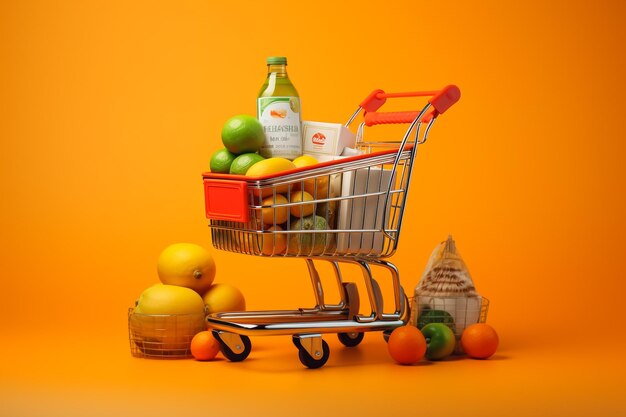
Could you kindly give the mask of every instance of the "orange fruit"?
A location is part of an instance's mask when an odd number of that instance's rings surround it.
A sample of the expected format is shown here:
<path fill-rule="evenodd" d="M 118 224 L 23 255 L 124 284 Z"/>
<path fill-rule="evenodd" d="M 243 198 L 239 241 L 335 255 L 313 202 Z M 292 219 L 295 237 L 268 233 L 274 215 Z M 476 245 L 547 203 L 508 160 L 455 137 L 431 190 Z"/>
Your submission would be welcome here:
<path fill-rule="evenodd" d="M 499 343 L 499 338 L 495 330 L 490 325 L 483 323 L 476 323 L 465 328 L 461 336 L 461 344 L 464 351 L 469 357 L 477 359 L 485 359 L 493 355 L 497 350 Z"/>
<path fill-rule="evenodd" d="M 229 119 L 224 125 L 221 132 L 222 141 L 226 149 L 235 154 L 250 153 L 256 152 L 263 144 L 265 140 L 265 135 L 263 127 L 260 122 L 256 118 L 246 115 L 238 115 Z"/>
<path fill-rule="evenodd" d="M 326 198 L 329 196 L 329 179 L 328 174 L 314 179 L 309 179 L 304 181 L 304 190 L 309 193 L 317 199 Z"/>
<path fill-rule="evenodd" d="M 220 344 L 214 337 L 211 331 L 203 331 L 196 334 L 191 340 L 190 349 L 193 356 L 196 360 L 205 361 L 214 359 L 220 350 Z"/>
<path fill-rule="evenodd" d="M 221 283 L 212 285 L 210 289 L 203 295 L 203 299 L 209 314 L 221 312 L 240 311 L 245 311 L 245 298 L 239 289 L 229 284 Z"/>
<path fill-rule="evenodd" d="M 329 189 L 329 184 L 328 175 L 308 179 L 294 184 L 294 189 L 299 190 L 303 190 L 312 195 L 315 199 L 326 198 L 328 197 Z M 294 165 L 298 168 L 316 165 L 318 162 L 316 158 L 308 155 L 303 155 L 293 160 Z"/>
<path fill-rule="evenodd" d="M 423 358 L 426 352 L 427 346 L 425 338 L 420 331 L 416 327 L 407 325 L 394 329 L 389 338 L 387 346 L 389 353 L 394 360 L 400 364 L 407 365 L 414 364 Z"/>
<path fill-rule="evenodd" d="M 162 251 L 158 259 L 157 266 L 157 270 L 160 281 L 164 284 L 181 286 L 189 288 L 201 294 L 210 288 L 213 282 L 216 272 L 216 264 L 210 252 L 203 247 L 199 245 L 191 243 L 176 243 L 169 246 Z"/>
<path fill-rule="evenodd" d="M 302 204 L 290 206 L 290 212 L 293 216 L 298 217 L 305 217 L 310 215 L 314 213 L 315 208 L 315 204 L 311 203 L 312 204 Z M 305 191 L 296 191 L 290 195 L 292 203 L 301 203 L 314 200 L 311 194 Z"/>
<path fill-rule="evenodd" d="M 270 234 L 261 234 L 262 244 L 261 252 L 265 255 L 279 255 L 284 253 L 286 249 L 287 243 L 287 239 L 286 234 L 280 233 Z M 274 227 L 270 227 L 267 231 L 279 231 L 283 230 L 279 225 Z"/>
<path fill-rule="evenodd" d="M 262 200 L 262 206 L 270 206 L 261 209 L 261 213 L 256 214 L 261 216 L 262 223 L 265 225 L 280 224 L 284 223 L 288 220 L 289 214 L 289 206 L 273 207 L 278 204 L 288 204 L 288 199 L 281 194 L 277 194 L 275 197 L 271 196 Z"/>

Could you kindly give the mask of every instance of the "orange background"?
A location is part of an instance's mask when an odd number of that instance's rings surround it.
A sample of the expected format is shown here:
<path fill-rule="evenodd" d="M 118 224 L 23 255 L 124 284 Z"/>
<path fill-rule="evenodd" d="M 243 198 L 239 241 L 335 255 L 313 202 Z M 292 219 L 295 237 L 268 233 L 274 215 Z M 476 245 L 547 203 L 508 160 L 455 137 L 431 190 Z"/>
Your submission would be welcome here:
<path fill-rule="evenodd" d="M 624 415 L 623 393 L 625 229 L 624 146 L 625 7 L 621 1 L 342 2 L 321 0 L 307 7 L 291 2 L 87 2 L 3 1 L 0 5 L 0 263 L 1 288 L 0 415 L 251 415 L 551 415 Z M 453 82 L 462 88 L 462 100 L 439 120 L 419 154 L 399 248 L 392 260 L 399 267 L 404 287 L 411 293 L 434 246 L 452 233 L 481 293 L 492 301 L 488 319 L 501 335 L 501 350 L 488 362 L 460 359 L 411 367 L 394 366 L 379 334 L 369 334 L 357 351 L 347 351 L 330 335 L 331 358 L 321 371 L 304 370 L 288 337 L 254 338 L 252 355 L 243 363 L 141 360 L 129 355 L 125 313 L 143 289 L 157 281 L 156 260 L 163 247 L 180 240 L 211 246 L 205 215 L 200 172 L 207 170 L 210 154 L 221 146 L 219 134 L 223 121 L 237 113 L 255 114 L 255 97 L 265 76 L 265 56 L 287 55 L 290 75 L 302 98 L 304 119 L 344 122 L 370 90 L 397 91 L 438 88 Z M 250 309 L 309 307 L 313 299 L 303 261 L 264 259 L 213 251 L 218 267 L 217 281 L 235 283 L 246 295 Z"/>

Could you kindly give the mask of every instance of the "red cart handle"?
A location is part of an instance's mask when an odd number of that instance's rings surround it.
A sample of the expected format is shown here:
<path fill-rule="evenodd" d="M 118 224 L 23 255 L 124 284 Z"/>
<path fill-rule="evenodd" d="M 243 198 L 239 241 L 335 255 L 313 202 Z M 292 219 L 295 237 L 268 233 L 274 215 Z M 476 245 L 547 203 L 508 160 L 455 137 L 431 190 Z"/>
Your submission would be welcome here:
<path fill-rule="evenodd" d="M 413 122 L 418 117 L 421 112 L 417 111 L 407 111 L 403 112 L 375 112 L 365 113 L 364 118 L 366 126 L 370 126 L 382 124 L 405 124 Z M 421 120 L 423 123 L 427 123 L 433 118 L 435 110 L 433 108 L 423 116 Z"/>
<path fill-rule="evenodd" d="M 428 101 L 432 105 L 432 109 L 427 112 L 422 118 L 421 122 L 428 122 L 439 115 L 443 113 L 459 100 L 461 95 L 460 90 L 456 85 L 449 85 L 438 91 L 409 92 L 397 93 L 386 93 L 382 90 L 374 90 L 359 106 L 366 111 L 364 118 L 366 126 L 371 126 L 379 124 L 391 124 L 410 123 L 421 113 L 417 111 L 389 112 L 375 112 L 386 102 L 386 98 L 432 96 Z"/>

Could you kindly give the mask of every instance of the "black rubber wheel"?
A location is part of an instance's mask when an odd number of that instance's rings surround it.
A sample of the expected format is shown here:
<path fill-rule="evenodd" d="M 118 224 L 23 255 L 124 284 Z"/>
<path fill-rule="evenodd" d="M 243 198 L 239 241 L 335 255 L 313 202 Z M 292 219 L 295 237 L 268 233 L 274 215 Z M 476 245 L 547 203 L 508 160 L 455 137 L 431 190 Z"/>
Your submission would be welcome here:
<path fill-rule="evenodd" d="M 299 337 L 295 336 L 292 336 L 292 342 L 296 348 L 300 349 L 302 348 Z"/>
<path fill-rule="evenodd" d="M 387 330 L 383 331 L 383 337 L 386 343 L 387 342 L 388 342 L 390 336 L 393 330 L 393 329 L 391 330 Z"/>
<path fill-rule="evenodd" d="M 347 347 L 354 347 L 360 344 L 364 337 L 364 332 L 351 332 L 349 333 L 338 333 L 337 335 L 340 342 Z"/>
<path fill-rule="evenodd" d="M 234 362 L 239 362 L 245 360 L 251 352 L 251 342 L 249 337 L 244 335 L 239 335 L 242 341 L 244 346 L 244 350 L 240 353 L 236 353 L 232 351 L 228 345 L 222 340 L 219 331 L 213 330 L 213 334 L 220 344 L 222 353 L 229 361 Z"/>
<path fill-rule="evenodd" d="M 311 369 L 316 369 L 322 367 L 327 361 L 330 355 L 330 350 L 328 345 L 326 341 L 322 340 L 322 356 L 318 359 L 311 357 L 307 350 L 301 347 L 299 349 L 299 358 L 302 364 Z"/>

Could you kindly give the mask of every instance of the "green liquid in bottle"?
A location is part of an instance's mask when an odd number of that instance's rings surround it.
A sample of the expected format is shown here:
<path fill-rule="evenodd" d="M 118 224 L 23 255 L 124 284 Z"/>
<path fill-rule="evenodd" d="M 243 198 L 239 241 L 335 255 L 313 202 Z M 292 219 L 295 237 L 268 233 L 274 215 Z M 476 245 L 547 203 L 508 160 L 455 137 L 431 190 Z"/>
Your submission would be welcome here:
<path fill-rule="evenodd" d="M 285 57 L 271 57 L 267 59 L 268 72 L 267 77 L 260 90 L 257 100 L 257 117 L 265 129 L 266 140 L 259 152 L 263 157 L 281 157 L 289 159 L 294 159 L 302 155 L 301 120 L 300 101 L 298 93 L 289 79 L 286 69 L 287 61 Z"/>

